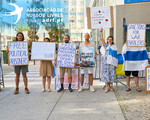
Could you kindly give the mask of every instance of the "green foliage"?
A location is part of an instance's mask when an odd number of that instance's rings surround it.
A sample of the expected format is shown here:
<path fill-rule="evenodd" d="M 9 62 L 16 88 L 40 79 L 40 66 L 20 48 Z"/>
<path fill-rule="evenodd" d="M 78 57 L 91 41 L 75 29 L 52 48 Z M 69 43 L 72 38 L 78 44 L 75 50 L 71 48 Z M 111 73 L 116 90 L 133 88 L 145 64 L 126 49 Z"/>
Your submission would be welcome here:
<path fill-rule="evenodd" d="M 57 42 L 55 43 L 63 42 L 63 36 L 64 36 L 66 31 L 64 27 L 65 26 L 64 23 L 59 24 L 57 23 L 52 23 L 54 24 L 49 24 L 45 25 L 45 28 L 49 35 L 49 37 L 52 43 L 53 42 Z"/>
<path fill-rule="evenodd" d="M 41 21 L 42 18 L 27 17 L 28 21 L 27 23 L 29 28 L 28 31 L 28 36 L 30 40 L 34 41 L 38 41 L 39 38 L 38 35 L 36 35 L 39 29 L 39 25 Z M 42 4 L 43 0 L 38 1 L 34 0 L 32 0 L 32 3 L 30 8 L 44 8 L 44 5 Z M 38 22 L 35 22 L 36 21 Z"/>
<path fill-rule="evenodd" d="M 29 30 L 28 26 L 22 23 L 18 24 L 15 30 L 18 32 L 28 31 Z"/>

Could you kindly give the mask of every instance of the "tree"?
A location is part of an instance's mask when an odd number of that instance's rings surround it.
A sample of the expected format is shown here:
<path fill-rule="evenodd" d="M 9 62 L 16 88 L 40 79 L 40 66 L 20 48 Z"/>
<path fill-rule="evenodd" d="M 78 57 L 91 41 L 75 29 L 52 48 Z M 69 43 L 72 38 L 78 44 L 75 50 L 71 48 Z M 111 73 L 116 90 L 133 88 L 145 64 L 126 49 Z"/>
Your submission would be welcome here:
<path fill-rule="evenodd" d="M 27 25 L 23 23 L 19 23 L 18 25 L 17 23 L 17 26 L 15 30 L 18 32 L 28 31 L 29 29 Z"/>
<path fill-rule="evenodd" d="M 50 40 L 53 42 L 54 42 L 58 43 L 63 41 L 63 36 L 64 36 L 66 31 L 65 26 L 65 24 L 64 23 L 60 23 L 54 22 L 56 23 L 47 24 L 46 23 L 45 28 L 49 35 Z"/>
<path fill-rule="evenodd" d="M 37 32 L 38 32 L 41 21 L 42 18 L 37 18 L 39 17 L 35 18 L 37 17 L 27 17 L 27 21 L 28 19 L 27 23 L 29 28 L 28 33 L 28 35 L 29 39 L 27 40 L 34 41 L 38 41 L 39 37 L 38 38 Z M 44 5 L 42 4 L 43 0 L 38 1 L 34 0 L 32 0 L 32 3 L 30 7 L 30 8 L 34 9 L 32 8 L 44 8 Z M 27 13 L 28 15 L 28 12 Z M 37 13 L 38 15 L 38 12 Z"/>

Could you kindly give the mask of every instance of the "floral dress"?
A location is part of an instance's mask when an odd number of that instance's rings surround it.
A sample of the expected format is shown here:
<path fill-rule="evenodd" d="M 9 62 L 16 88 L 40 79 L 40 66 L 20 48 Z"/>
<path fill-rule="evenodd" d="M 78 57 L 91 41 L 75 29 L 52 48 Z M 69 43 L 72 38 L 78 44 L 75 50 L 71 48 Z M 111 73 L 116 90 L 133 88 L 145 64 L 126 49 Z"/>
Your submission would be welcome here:
<path fill-rule="evenodd" d="M 114 66 L 109 64 L 107 64 L 107 58 L 109 51 L 110 46 L 107 46 L 107 44 L 103 46 L 105 49 L 106 50 L 105 55 L 102 55 L 101 64 L 101 81 L 104 82 L 109 82 L 113 83 L 116 79 L 116 70 Z"/>

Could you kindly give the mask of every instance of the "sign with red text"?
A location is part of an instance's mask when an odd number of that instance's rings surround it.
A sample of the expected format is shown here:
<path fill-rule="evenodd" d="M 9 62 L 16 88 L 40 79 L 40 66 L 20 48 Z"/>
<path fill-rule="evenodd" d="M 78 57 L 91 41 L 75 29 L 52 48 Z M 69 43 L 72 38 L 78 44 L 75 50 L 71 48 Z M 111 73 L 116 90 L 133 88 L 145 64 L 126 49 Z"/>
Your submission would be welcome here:
<path fill-rule="evenodd" d="M 91 19 L 89 20 L 88 21 L 88 29 L 100 29 L 101 27 L 104 28 L 112 28 L 113 26 L 113 7 L 109 6 L 104 6 L 106 7 L 95 7 L 87 8 L 87 19 Z M 91 10 L 88 10 L 89 9 Z"/>

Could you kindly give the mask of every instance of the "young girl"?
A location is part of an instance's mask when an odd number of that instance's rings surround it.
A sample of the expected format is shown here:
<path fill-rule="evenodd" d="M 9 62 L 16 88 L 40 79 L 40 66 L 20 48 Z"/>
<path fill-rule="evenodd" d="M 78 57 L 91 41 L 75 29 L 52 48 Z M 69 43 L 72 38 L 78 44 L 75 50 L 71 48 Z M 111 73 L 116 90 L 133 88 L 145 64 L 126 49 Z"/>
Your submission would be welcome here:
<path fill-rule="evenodd" d="M 42 76 L 42 80 L 43 88 L 42 92 L 43 92 L 47 91 L 45 90 L 46 78 L 47 77 L 48 91 L 49 93 L 50 91 L 50 86 L 51 80 L 51 76 L 53 76 L 53 68 L 52 61 L 50 61 L 42 60 L 40 63 L 40 76 Z M 44 41 L 45 42 L 50 42 L 50 39 L 49 38 L 45 38 Z"/>
<path fill-rule="evenodd" d="M 26 73 L 28 72 L 28 65 L 24 65 L 22 66 L 14 66 L 15 71 L 16 75 L 15 80 L 16 86 L 16 90 L 15 88 L 14 94 L 18 94 L 19 92 L 19 85 L 20 77 L 20 73 L 22 70 L 22 74 L 25 87 L 25 93 L 28 94 L 29 94 L 28 85 L 28 81 Z M 18 32 L 16 35 L 16 41 L 24 41 L 24 36 L 22 32 Z M 10 50 L 7 50 L 7 54 L 9 51 Z"/>
<path fill-rule="evenodd" d="M 116 77 L 116 72 L 115 68 L 116 68 L 118 63 L 117 54 L 117 48 L 113 41 L 113 37 L 111 36 L 110 35 L 107 39 L 107 44 L 104 40 L 102 32 L 102 28 L 100 31 L 100 32 L 103 48 L 103 52 L 104 50 L 102 57 L 102 62 L 101 66 L 102 64 L 101 71 L 101 79 L 104 83 L 105 81 L 105 84 L 106 88 L 105 93 L 109 92 L 111 87 L 110 85 L 115 81 Z"/>

